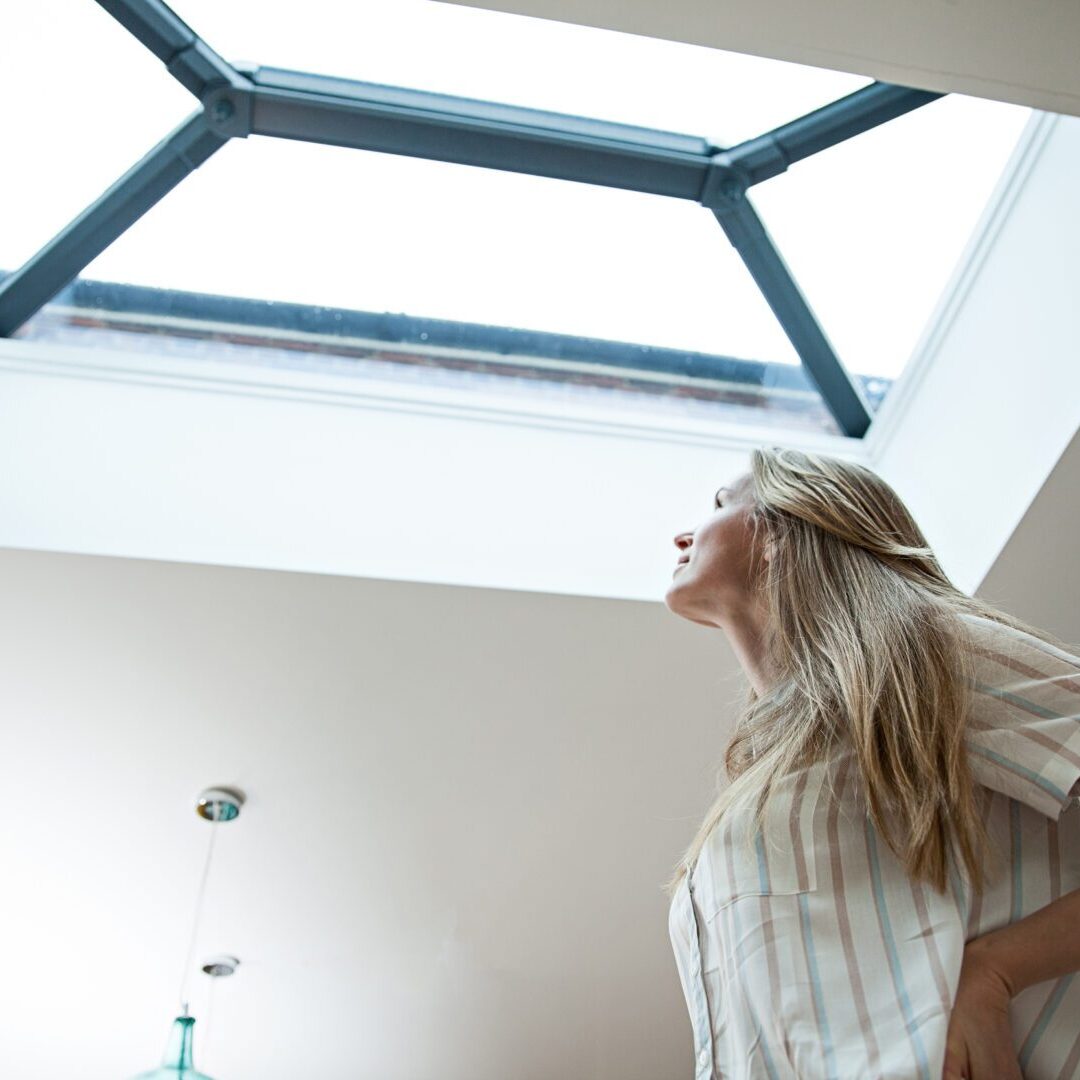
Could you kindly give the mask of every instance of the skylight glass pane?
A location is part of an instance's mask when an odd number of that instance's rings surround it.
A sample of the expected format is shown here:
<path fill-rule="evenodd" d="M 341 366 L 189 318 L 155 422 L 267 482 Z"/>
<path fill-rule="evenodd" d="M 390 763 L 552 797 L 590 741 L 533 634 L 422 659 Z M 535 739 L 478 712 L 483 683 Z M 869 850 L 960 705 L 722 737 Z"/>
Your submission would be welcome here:
<path fill-rule="evenodd" d="M 974 233 L 1032 112 L 1028 108 L 951 94 L 792 165 L 788 171 L 751 189 L 751 198 L 842 361 L 850 371 L 896 379 L 911 356 Z"/>
<path fill-rule="evenodd" d="M 5 104 L 3 111 L 4 164 L 0 172 L 0 268 L 10 271 L 20 266 L 107 189 L 198 106 L 197 100 L 168 75 L 160 61 L 97 4 L 81 0 L 51 0 L 47 3 L 8 4 L 0 10 L 0 95 Z"/>
<path fill-rule="evenodd" d="M 401 156 L 253 136 L 223 147 L 84 270 L 83 278 L 257 299 L 392 313 L 607 339 L 797 365 L 798 357 L 712 214 L 695 203 L 623 190 Z"/>
<path fill-rule="evenodd" d="M 225 59 L 444 93 L 703 136 L 722 147 L 752 137 L 868 84 L 871 80 L 857 76 L 653 38 L 425 0 L 307 0 L 302 5 L 282 0 L 176 0 L 173 9 Z"/>

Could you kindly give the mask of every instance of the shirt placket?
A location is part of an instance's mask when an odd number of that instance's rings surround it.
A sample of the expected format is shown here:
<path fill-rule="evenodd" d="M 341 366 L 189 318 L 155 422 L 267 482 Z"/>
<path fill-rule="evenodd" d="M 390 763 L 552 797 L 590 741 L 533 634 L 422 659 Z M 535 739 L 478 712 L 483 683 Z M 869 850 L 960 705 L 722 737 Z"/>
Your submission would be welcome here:
<path fill-rule="evenodd" d="M 693 892 L 692 873 L 688 872 L 686 876 L 689 908 L 693 922 L 693 933 L 690 940 L 691 962 L 691 993 L 694 1011 L 693 1029 L 695 1037 L 695 1080 L 715 1080 L 712 1021 L 703 969 L 699 921 Z"/>

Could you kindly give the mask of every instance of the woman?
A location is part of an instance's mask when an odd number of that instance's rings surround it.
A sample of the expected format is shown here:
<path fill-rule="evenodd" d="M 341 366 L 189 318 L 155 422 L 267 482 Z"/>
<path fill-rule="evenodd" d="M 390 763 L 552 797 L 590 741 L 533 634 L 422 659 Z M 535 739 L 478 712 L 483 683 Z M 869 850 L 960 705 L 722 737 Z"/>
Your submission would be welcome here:
<path fill-rule="evenodd" d="M 731 783 L 717 798 L 667 886 L 672 899 L 669 928 L 693 1029 L 697 1078 L 893 1078 L 1003 1080 L 1080 1077 L 1080 865 L 1080 659 L 1074 648 L 953 587 L 899 496 L 870 469 L 837 459 L 777 447 L 752 452 L 749 471 L 718 492 L 715 511 L 694 530 L 674 537 L 681 556 L 664 602 L 679 616 L 724 631 L 752 687 L 724 756 Z"/>

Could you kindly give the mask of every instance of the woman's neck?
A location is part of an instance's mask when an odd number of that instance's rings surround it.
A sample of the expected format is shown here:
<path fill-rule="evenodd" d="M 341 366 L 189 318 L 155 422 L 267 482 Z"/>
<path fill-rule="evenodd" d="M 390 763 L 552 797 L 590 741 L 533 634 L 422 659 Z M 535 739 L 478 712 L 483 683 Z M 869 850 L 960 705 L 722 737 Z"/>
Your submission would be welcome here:
<path fill-rule="evenodd" d="M 720 627 L 724 632 L 740 664 L 759 697 L 765 695 L 771 684 L 772 680 L 767 669 L 765 651 L 765 631 L 767 623 L 767 612 L 762 604 L 732 614 L 721 622 Z"/>

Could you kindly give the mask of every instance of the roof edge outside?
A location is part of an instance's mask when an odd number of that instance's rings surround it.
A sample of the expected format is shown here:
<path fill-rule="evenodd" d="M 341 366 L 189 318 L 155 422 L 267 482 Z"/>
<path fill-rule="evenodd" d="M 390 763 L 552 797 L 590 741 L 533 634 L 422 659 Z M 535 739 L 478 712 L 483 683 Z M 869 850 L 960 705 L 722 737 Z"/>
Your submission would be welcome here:
<path fill-rule="evenodd" d="M 301 403 L 407 413 L 587 434 L 747 452 L 755 446 L 783 444 L 865 460 L 865 440 L 839 435 L 742 422 L 723 426 L 708 421 L 687 419 L 677 423 L 643 412 L 625 412 L 625 419 L 613 418 L 613 410 L 549 401 L 524 402 L 521 397 L 464 389 L 376 382 L 365 379 L 362 384 L 348 375 L 285 368 L 257 369 L 238 361 L 177 359 L 148 354 L 82 348 L 14 339 L 0 339 L 0 371 L 56 378 L 70 378 L 293 401 Z"/>

